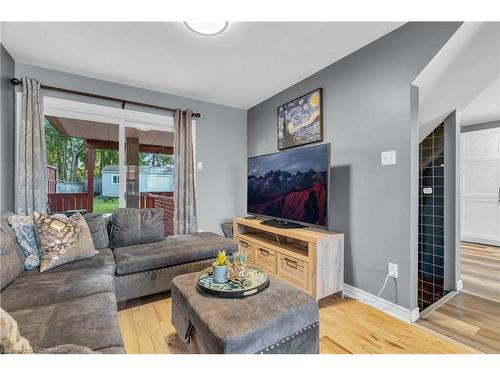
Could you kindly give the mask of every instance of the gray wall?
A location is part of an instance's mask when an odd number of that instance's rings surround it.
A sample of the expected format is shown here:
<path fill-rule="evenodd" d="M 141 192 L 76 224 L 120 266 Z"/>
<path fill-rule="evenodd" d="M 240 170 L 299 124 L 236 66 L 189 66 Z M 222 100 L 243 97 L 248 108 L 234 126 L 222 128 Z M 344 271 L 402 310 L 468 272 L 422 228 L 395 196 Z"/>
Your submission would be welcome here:
<path fill-rule="evenodd" d="M 411 249 L 410 244 L 415 235 L 410 229 L 412 200 L 411 191 L 411 161 L 416 162 L 410 150 L 411 142 L 419 142 L 415 131 L 410 132 L 410 84 L 425 66 L 459 27 L 460 23 L 409 23 L 317 73 L 248 110 L 248 155 L 253 156 L 277 151 L 276 130 L 276 107 L 318 87 L 323 87 L 324 139 L 332 144 L 331 218 L 330 227 L 346 234 L 345 251 L 345 283 L 377 295 L 387 273 L 387 262 L 396 262 L 399 266 L 399 279 L 390 281 L 381 297 L 413 310 L 416 306 L 416 280 L 414 267 L 415 249 Z M 380 151 L 397 150 L 397 165 L 382 167 L 380 163 Z"/>
<path fill-rule="evenodd" d="M 466 125 L 461 127 L 461 131 L 462 133 L 480 130 L 492 129 L 495 128 L 500 127 L 500 120 L 496 120 L 498 121 L 493 121 L 482 123 Z"/>
<path fill-rule="evenodd" d="M 103 81 L 34 66 L 16 63 L 16 76 L 20 78 L 26 76 L 37 79 L 43 84 L 122 98 L 130 100 L 176 108 L 190 108 L 202 114 L 201 118 L 197 119 L 196 140 L 196 152 L 197 160 L 203 161 L 203 170 L 197 172 L 197 204 L 199 228 L 205 231 L 214 231 L 221 234 L 219 223 L 224 220 L 231 219 L 236 215 L 244 213 L 246 203 L 246 110 L 224 106 L 178 96 Z M 71 96 L 72 100 L 79 100 L 94 103 L 94 99 Z M 119 104 L 102 101 L 100 104 L 119 106 Z M 51 95 L 59 97 L 68 97 L 68 95 L 51 93 Z"/>
<path fill-rule="evenodd" d="M 4 46 L 0 44 L 1 53 L 0 58 L 1 73 L 0 94 L 0 111 L 1 115 L 0 132 L 1 145 L 0 148 L 0 176 L 1 181 L 0 190 L 0 210 L 14 210 L 14 183 L 15 171 L 14 167 L 15 149 L 15 113 L 14 100 L 15 94 L 14 89 L 9 80 L 14 75 L 15 65 L 14 61 Z"/>

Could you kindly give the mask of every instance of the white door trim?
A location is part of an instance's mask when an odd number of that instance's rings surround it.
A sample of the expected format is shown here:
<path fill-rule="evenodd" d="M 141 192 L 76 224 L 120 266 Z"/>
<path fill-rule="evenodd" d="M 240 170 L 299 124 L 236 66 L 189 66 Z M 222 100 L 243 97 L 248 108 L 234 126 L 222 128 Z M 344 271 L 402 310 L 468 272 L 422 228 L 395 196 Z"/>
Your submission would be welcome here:
<path fill-rule="evenodd" d="M 174 128 L 173 123 L 173 114 L 168 114 L 162 115 L 139 111 L 135 111 L 127 109 L 123 109 L 81 102 L 65 99 L 56 98 L 43 95 L 44 116 L 55 116 L 96 122 L 101 123 L 120 124 L 121 121 L 125 121 L 128 126 L 140 129 L 147 129 L 173 132 Z M 16 92 L 16 116 L 20 118 L 21 110 L 22 92 Z"/>
<path fill-rule="evenodd" d="M 103 105 L 94 104 L 58 98 L 48 96 L 44 96 L 44 115 L 64 117 L 90 121 L 119 124 L 120 120 L 124 120 L 131 126 L 138 128 L 144 128 L 160 130 L 173 131 L 173 115 L 169 113 L 163 115 L 127 109 L 116 108 Z"/>

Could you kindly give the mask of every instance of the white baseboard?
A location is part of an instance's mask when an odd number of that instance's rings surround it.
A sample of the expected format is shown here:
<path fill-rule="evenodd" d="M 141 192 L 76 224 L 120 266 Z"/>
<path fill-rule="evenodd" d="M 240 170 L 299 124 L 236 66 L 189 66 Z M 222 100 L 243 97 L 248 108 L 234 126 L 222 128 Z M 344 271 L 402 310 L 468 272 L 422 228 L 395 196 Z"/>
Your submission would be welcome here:
<path fill-rule="evenodd" d="M 479 244 L 496 246 L 500 246 L 500 241 L 493 239 L 487 239 L 474 237 L 468 236 L 462 236 L 461 239 L 462 241 L 467 242 Z"/>
<path fill-rule="evenodd" d="M 462 280 L 458 280 L 457 282 L 456 280 L 456 290 L 457 292 L 462 290 L 463 288 L 463 282 Z"/>
<path fill-rule="evenodd" d="M 381 298 L 376 302 L 376 296 L 372 294 L 344 283 L 343 291 L 345 295 L 371 306 L 379 310 L 397 318 L 406 322 L 409 323 L 415 322 L 419 317 L 419 309 L 417 308 L 410 310 L 401 306 Z"/>

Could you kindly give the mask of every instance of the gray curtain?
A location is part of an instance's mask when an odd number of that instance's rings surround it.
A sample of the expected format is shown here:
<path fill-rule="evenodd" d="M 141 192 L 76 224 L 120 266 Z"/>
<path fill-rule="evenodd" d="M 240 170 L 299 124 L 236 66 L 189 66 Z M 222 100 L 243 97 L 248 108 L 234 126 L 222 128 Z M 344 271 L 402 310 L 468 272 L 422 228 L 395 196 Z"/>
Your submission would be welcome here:
<path fill-rule="evenodd" d="M 20 122 L 18 122 L 17 137 L 16 177 L 15 186 L 15 202 L 16 212 L 20 214 L 30 214 L 34 211 L 45 213 L 47 209 L 45 138 L 43 115 L 43 100 L 40 85 L 36 80 L 28 78 L 23 78 L 22 109 Z"/>
<path fill-rule="evenodd" d="M 178 109 L 175 114 L 174 125 L 174 234 L 184 234 L 198 231 L 197 227 L 194 174 L 193 139 L 192 130 L 192 112 L 189 110 L 183 111 Z"/>

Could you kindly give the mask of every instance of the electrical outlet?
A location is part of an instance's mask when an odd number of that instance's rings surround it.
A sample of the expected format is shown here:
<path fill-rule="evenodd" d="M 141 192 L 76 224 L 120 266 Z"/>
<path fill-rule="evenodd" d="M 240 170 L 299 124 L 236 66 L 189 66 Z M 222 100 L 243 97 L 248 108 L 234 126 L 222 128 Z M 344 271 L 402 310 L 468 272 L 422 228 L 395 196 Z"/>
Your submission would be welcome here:
<path fill-rule="evenodd" d="M 388 272 L 391 277 L 398 278 L 398 265 L 394 263 L 390 263 L 389 261 L 388 266 Z"/>

